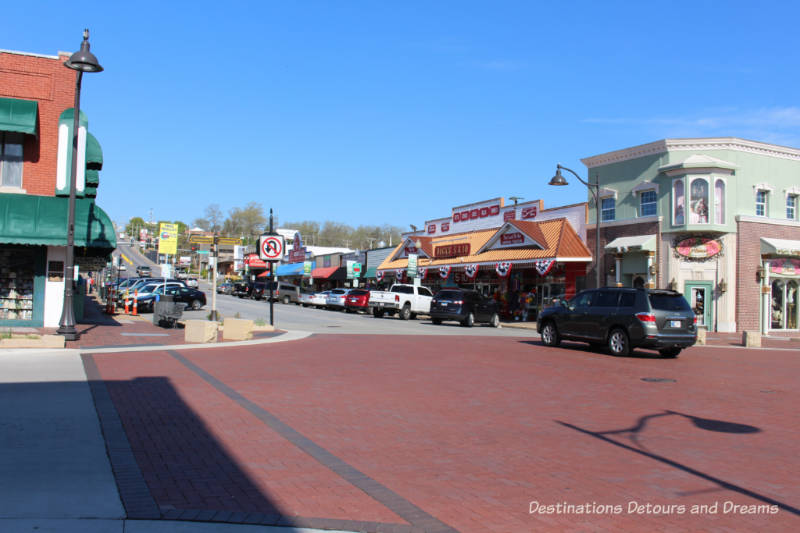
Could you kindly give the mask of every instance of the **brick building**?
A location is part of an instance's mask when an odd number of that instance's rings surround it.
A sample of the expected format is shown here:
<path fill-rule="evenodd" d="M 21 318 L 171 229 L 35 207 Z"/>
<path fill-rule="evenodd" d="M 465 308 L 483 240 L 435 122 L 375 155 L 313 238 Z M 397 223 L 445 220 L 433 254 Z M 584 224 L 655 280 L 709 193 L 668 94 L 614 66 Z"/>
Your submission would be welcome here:
<path fill-rule="evenodd" d="M 0 50 L 0 326 L 57 326 L 61 315 L 64 287 L 64 265 L 67 235 L 68 202 L 71 165 L 76 72 L 63 66 L 70 54 L 62 53 L 52 56 Z M 93 271 L 103 264 L 116 245 L 113 226 L 108 216 L 95 202 L 103 162 L 101 146 L 89 131 L 87 116 L 81 112 L 79 123 L 78 172 L 76 182 L 75 262 L 80 272 Z"/>
<path fill-rule="evenodd" d="M 607 255 L 601 265 L 608 284 L 630 285 L 643 284 L 673 288 L 682 292 L 694 309 L 699 323 L 714 331 L 756 330 L 773 335 L 794 334 L 798 331 L 798 286 L 800 282 L 800 150 L 737 138 L 712 138 L 708 139 L 669 139 L 582 159 L 589 171 L 591 181 L 599 180 L 601 191 L 601 240 Z M 589 240 L 593 239 L 595 229 L 592 224 L 588 229 Z"/>

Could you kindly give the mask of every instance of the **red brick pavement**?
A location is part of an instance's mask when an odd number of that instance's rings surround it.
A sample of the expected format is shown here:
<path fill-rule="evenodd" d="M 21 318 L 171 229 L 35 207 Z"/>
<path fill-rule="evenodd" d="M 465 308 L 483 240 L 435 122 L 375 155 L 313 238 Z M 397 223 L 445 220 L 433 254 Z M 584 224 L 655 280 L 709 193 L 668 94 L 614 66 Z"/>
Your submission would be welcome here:
<path fill-rule="evenodd" d="M 265 346 L 185 351 L 181 355 L 223 384 L 215 387 L 173 356 L 162 352 L 98 355 L 95 360 L 112 396 L 151 492 L 159 505 L 186 508 L 275 511 L 297 515 L 405 524 L 405 520 L 310 457 L 230 398 L 233 390 L 332 454 L 437 519 L 462 531 L 596 530 L 620 531 L 797 530 L 800 501 L 795 444 L 800 428 L 796 414 L 798 354 L 791 351 L 691 348 L 673 361 L 646 356 L 615 358 L 577 346 L 549 350 L 526 338 L 322 336 Z M 545 505 L 594 503 L 620 507 L 620 513 L 579 514 L 577 509 L 551 514 L 529 514 L 531 501 Z M 685 506 L 684 514 L 630 513 L 630 503 Z M 740 505 L 781 505 L 776 514 L 725 513 L 725 501 Z M 718 503 L 705 514 L 692 514 L 692 505 Z M 675 382 L 646 382 L 641 378 L 666 378 Z"/>

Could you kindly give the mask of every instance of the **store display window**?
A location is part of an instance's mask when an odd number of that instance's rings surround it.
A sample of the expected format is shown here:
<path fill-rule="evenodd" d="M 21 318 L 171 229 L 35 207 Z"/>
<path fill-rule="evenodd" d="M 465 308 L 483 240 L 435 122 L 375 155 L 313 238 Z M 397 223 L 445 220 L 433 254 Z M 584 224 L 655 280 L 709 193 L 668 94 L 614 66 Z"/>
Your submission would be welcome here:
<path fill-rule="evenodd" d="M 34 249 L 27 249 L 23 247 L 11 247 L 7 248 L 0 248 L 0 320 L 23 320 L 27 321 L 33 319 L 34 296 L 34 285 L 36 253 Z"/>

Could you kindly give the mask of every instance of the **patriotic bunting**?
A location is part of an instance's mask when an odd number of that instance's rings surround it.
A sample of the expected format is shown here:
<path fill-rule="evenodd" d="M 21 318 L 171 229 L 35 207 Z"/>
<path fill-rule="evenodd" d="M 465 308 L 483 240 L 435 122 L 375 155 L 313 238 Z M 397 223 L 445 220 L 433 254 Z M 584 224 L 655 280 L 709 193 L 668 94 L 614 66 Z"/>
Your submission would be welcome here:
<path fill-rule="evenodd" d="M 379 282 L 383 280 L 385 272 L 383 271 L 376 271 L 376 278 Z"/>
<path fill-rule="evenodd" d="M 544 276 L 551 270 L 555 263 L 555 259 L 550 259 L 548 260 L 539 260 L 534 262 L 535 268 L 539 275 Z"/>
<path fill-rule="evenodd" d="M 449 275 L 451 268 L 450 266 L 443 266 L 439 268 L 439 273 L 441 278 L 446 279 Z"/>
<path fill-rule="evenodd" d="M 511 262 L 498 262 L 496 265 L 496 271 L 499 276 L 503 278 L 507 277 L 511 270 L 512 265 Z"/>
<path fill-rule="evenodd" d="M 424 280 L 426 278 L 427 272 L 427 267 L 423 268 L 418 268 L 418 272 L 417 276 L 420 280 Z"/>
<path fill-rule="evenodd" d="M 467 278 L 471 279 L 475 279 L 477 275 L 479 269 L 479 265 L 475 264 L 465 265 L 465 274 Z"/>
<path fill-rule="evenodd" d="M 398 282 L 401 282 L 403 278 L 405 271 L 405 269 L 396 269 L 396 278 Z"/>

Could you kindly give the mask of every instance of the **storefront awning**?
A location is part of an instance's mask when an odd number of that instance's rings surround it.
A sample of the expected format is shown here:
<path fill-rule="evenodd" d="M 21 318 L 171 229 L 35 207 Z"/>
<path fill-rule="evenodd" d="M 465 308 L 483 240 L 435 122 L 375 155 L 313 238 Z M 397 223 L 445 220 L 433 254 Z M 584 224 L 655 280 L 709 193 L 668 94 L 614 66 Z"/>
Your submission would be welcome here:
<path fill-rule="evenodd" d="M 377 272 L 377 267 L 371 267 L 367 268 L 363 276 L 364 279 L 367 279 L 376 278 Z"/>
<path fill-rule="evenodd" d="M 0 130 L 35 135 L 37 132 L 36 126 L 37 122 L 37 111 L 38 105 L 36 101 L 23 100 L 10 98 L 0 98 Z"/>
<path fill-rule="evenodd" d="M 605 246 L 605 250 L 621 253 L 632 251 L 656 251 L 656 234 L 650 235 L 643 235 L 624 237 L 620 237 L 615 239 Z"/>
<path fill-rule="evenodd" d="M 796 240 L 789 240 L 761 237 L 761 255 L 788 256 L 793 256 L 800 257 L 800 241 Z"/>
<path fill-rule="evenodd" d="M 98 141 L 91 133 L 87 133 L 86 158 L 86 165 L 88 169 L 97 170 L 102 170 L 103 158 L 102 149 Z"/>
<path fill-rule="evenodd" d="M 304 262 L 296 262 L 298 263 L 293 263 L 281 265 L 277 266 L 276 272 L 278 277 L 285 276 L 301 276 L 304 272 Z M 312 270 L 314 267 L 316 263 L 312 262 Z"/>
<path fill-rule="evenodd" d="M 13 194 L 0 194 L 0 243 L 52 246 L 67 246 L 68 198 Z M 111 250 L 116 248 L 116 240 L 112 223 L 107 214 L 95 204 L 94 200 L 86 198 L 76 198 L 74 245 L 78 247 L 86 247 Z"/>
<path fill-rule="evenodd" d="M 315 279 L 327 279 L 334 274 L 336 270 L 341 267 L 336 266 L 332 267 L 326 267 L 314 268 L 311 273 L 311 277 Z"/>

